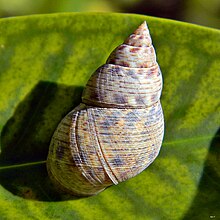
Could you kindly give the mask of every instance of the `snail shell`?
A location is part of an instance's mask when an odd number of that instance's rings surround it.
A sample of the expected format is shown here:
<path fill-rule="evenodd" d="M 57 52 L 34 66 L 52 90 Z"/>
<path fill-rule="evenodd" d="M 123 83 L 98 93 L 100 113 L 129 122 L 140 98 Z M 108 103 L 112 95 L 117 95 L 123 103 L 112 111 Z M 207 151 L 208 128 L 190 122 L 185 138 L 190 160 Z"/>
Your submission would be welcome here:
<path fill-rule="evenodd" d="M 82 96 L 82 103 L 69 113 L 59 124 L 52 138 L 50 146 L 47 164 L 49 175 L 55 184 L 68 193 L 80 196 L 87 196 L 96 194 L 103 190 L 109 186 L 126 180 L 135 176 L 141 172 L 152 163 L 158 154 L 161 146 L 164 132 L 164 122 L 162 108 L 160 102 L 160 97 L 162 89 L 162 77 L 160 69 L 156 61 L 156 56 L 146 22 L 143 22 L 133 34 L 128 37 L 126 41 L 115 49 L 108 58 L 107 62 L 95 71 L 87 83 Z"/>

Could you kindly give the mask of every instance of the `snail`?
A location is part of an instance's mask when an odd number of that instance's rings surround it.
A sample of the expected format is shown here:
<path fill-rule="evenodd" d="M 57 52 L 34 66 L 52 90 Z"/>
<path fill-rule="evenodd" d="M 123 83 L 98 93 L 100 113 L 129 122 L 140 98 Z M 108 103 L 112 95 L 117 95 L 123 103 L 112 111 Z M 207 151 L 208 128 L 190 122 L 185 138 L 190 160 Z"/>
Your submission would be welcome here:
<path fill-rule="evenodd" d="M 51 141 L 47 161 L 47 167 L 49 175 L 56 186 L 65 192 L 79 196 L 89 196 L 97 194 L 106 188 L 136 176 L 151 164 L 157 156 L 161 147 L 164 133 L 164 121 L 162 108 L 160 103 L 160 99 L 162 88 L 162 74 L 156 59 L 156 55 L 147 25 L 145 21 L 139 26 L 137 30 L 126 39 L 124 43 L 117 47 L 110 55 L 105 64 L 98 68 L 92 75 L 88 81 L 82 95 L 82 103 L 65 116 L 56 129 Z"/>

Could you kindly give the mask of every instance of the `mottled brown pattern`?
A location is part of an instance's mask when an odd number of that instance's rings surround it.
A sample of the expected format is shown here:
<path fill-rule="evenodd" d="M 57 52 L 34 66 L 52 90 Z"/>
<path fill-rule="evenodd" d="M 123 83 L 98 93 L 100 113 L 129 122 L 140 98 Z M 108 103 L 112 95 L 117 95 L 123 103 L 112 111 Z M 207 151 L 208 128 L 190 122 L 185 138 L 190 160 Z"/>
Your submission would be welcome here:
<path fill-rule="evenodd" d="M 130 48 L 130 52 L 133 53 L 139 52 L 140 51 L 139 47 L 132 47 L 134 48 Z"/>
<path fill-rule="evenodd" d="M 131 35 L 126 39 L 125 44 L 132 46 L 138 47 L 149 46 L 150 46 L 152 42 L 150 36 L 138 35 L 133 34 Z"/>
<path fill-rule="evenodd" d="M 109 186 L 126 180 L 135 176 L 142 171 L 152 163 L 158 154 L 162 143 L 164 128 L 163 114 L 160 102 L 160 97 L 162 89 L 162 76 L 159 66 L 156 61 L 156 55 L 146 23 L 145 21 L 135 32 L 126 39 L 124 43 L 116 48 L 111 54 L 105 64 L 96 70 L 89 80 L 85 88 L 82 98 L 82 103 L 71 112 L 61 121 L 52 138 L 50 146 L 47 165 L 49 174 L 54 183 L 62 190 L 75 195 L 86 196 L 97 194 Z"/>
<path fill-rule="evenodd" d="M 159 100 L 161 92 L 162 86 L 162 77 L 159 72 L 159 68 L 157 64 L 150 68 L 130 68 L 122 66 L 110 64 L 106 64 L 101 67 L 93 74 L 88 82 L 85 90 L 83 96 L 83 102 L 89 105 L 104 107 L 111 107 L 123 108 L 127 107 L 132 108 L 144 108 L 151 105 Z M 120 99 L 114 97 L 124 97 Z M 154 97 L 152 100 L 152 96 Z"/>
<path fill-rule="evenodd" d="M 124 44 L 123 46 L 123 44 L 116 48 L 116 50 L 110 56 L 106 63 L 135 68 L 147 68 L 155 65 L 156 63 L 156 55 L 153 46 L 145 47 L 136 47 Z M 126 63 L 126 65 L 123 64 Z"/>

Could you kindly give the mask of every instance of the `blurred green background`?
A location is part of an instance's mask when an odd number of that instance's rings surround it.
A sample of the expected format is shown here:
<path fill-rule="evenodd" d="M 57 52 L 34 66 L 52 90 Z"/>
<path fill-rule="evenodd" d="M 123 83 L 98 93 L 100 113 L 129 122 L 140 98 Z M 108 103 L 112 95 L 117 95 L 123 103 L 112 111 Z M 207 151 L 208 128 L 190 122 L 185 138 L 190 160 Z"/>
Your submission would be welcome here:
<path fill-rule="evenodd" d="M 8 17 L 25 15 L 36 14 L 52 13 L 59 12 L 81 12 L 88 11 L 111 12 L 134 13 L 154 16 L 167 18 L 174 19 L 216 28 L 220 28 L 220 0 L 151 0 L 0 0 L 0 17 Z"/>

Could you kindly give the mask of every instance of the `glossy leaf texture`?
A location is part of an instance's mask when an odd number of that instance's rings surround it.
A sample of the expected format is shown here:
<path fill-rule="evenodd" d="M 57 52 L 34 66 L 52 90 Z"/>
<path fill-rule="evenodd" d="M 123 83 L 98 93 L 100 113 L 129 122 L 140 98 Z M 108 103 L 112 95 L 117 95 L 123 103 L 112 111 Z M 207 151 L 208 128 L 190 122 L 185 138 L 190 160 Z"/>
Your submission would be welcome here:
<path fill-rule="evenodd" d="M 62 14 L 39 15 L 15 18 L 0 19 L 0 120 L 1 142 L 0 167 L 0 219 L 159 219 L 199 219 L 220 218 L 220 148 L 219 144 L 220 100 L 220 31 L 185 23 L 139 15 L 106 13 L 66 13 Z M 45 162 L 51 137 L 59 121 L 73 108 L 80 103 L 80 97 L 83 89 L 89 77 L 100 65 L 104 63 L 112 50 L 137 28 L 145 19 L 148 23 L 159 63 L 163 74 L 164 85 L 161 99 L 165 117 L 165 135 L 163 144 L 160 154 L 153 164 L 138 176 L 116 186 L 112 186 L 96 196 L 85 198 L 73 198 L 56 192 L 49 180 L 46 170 Z"/>

